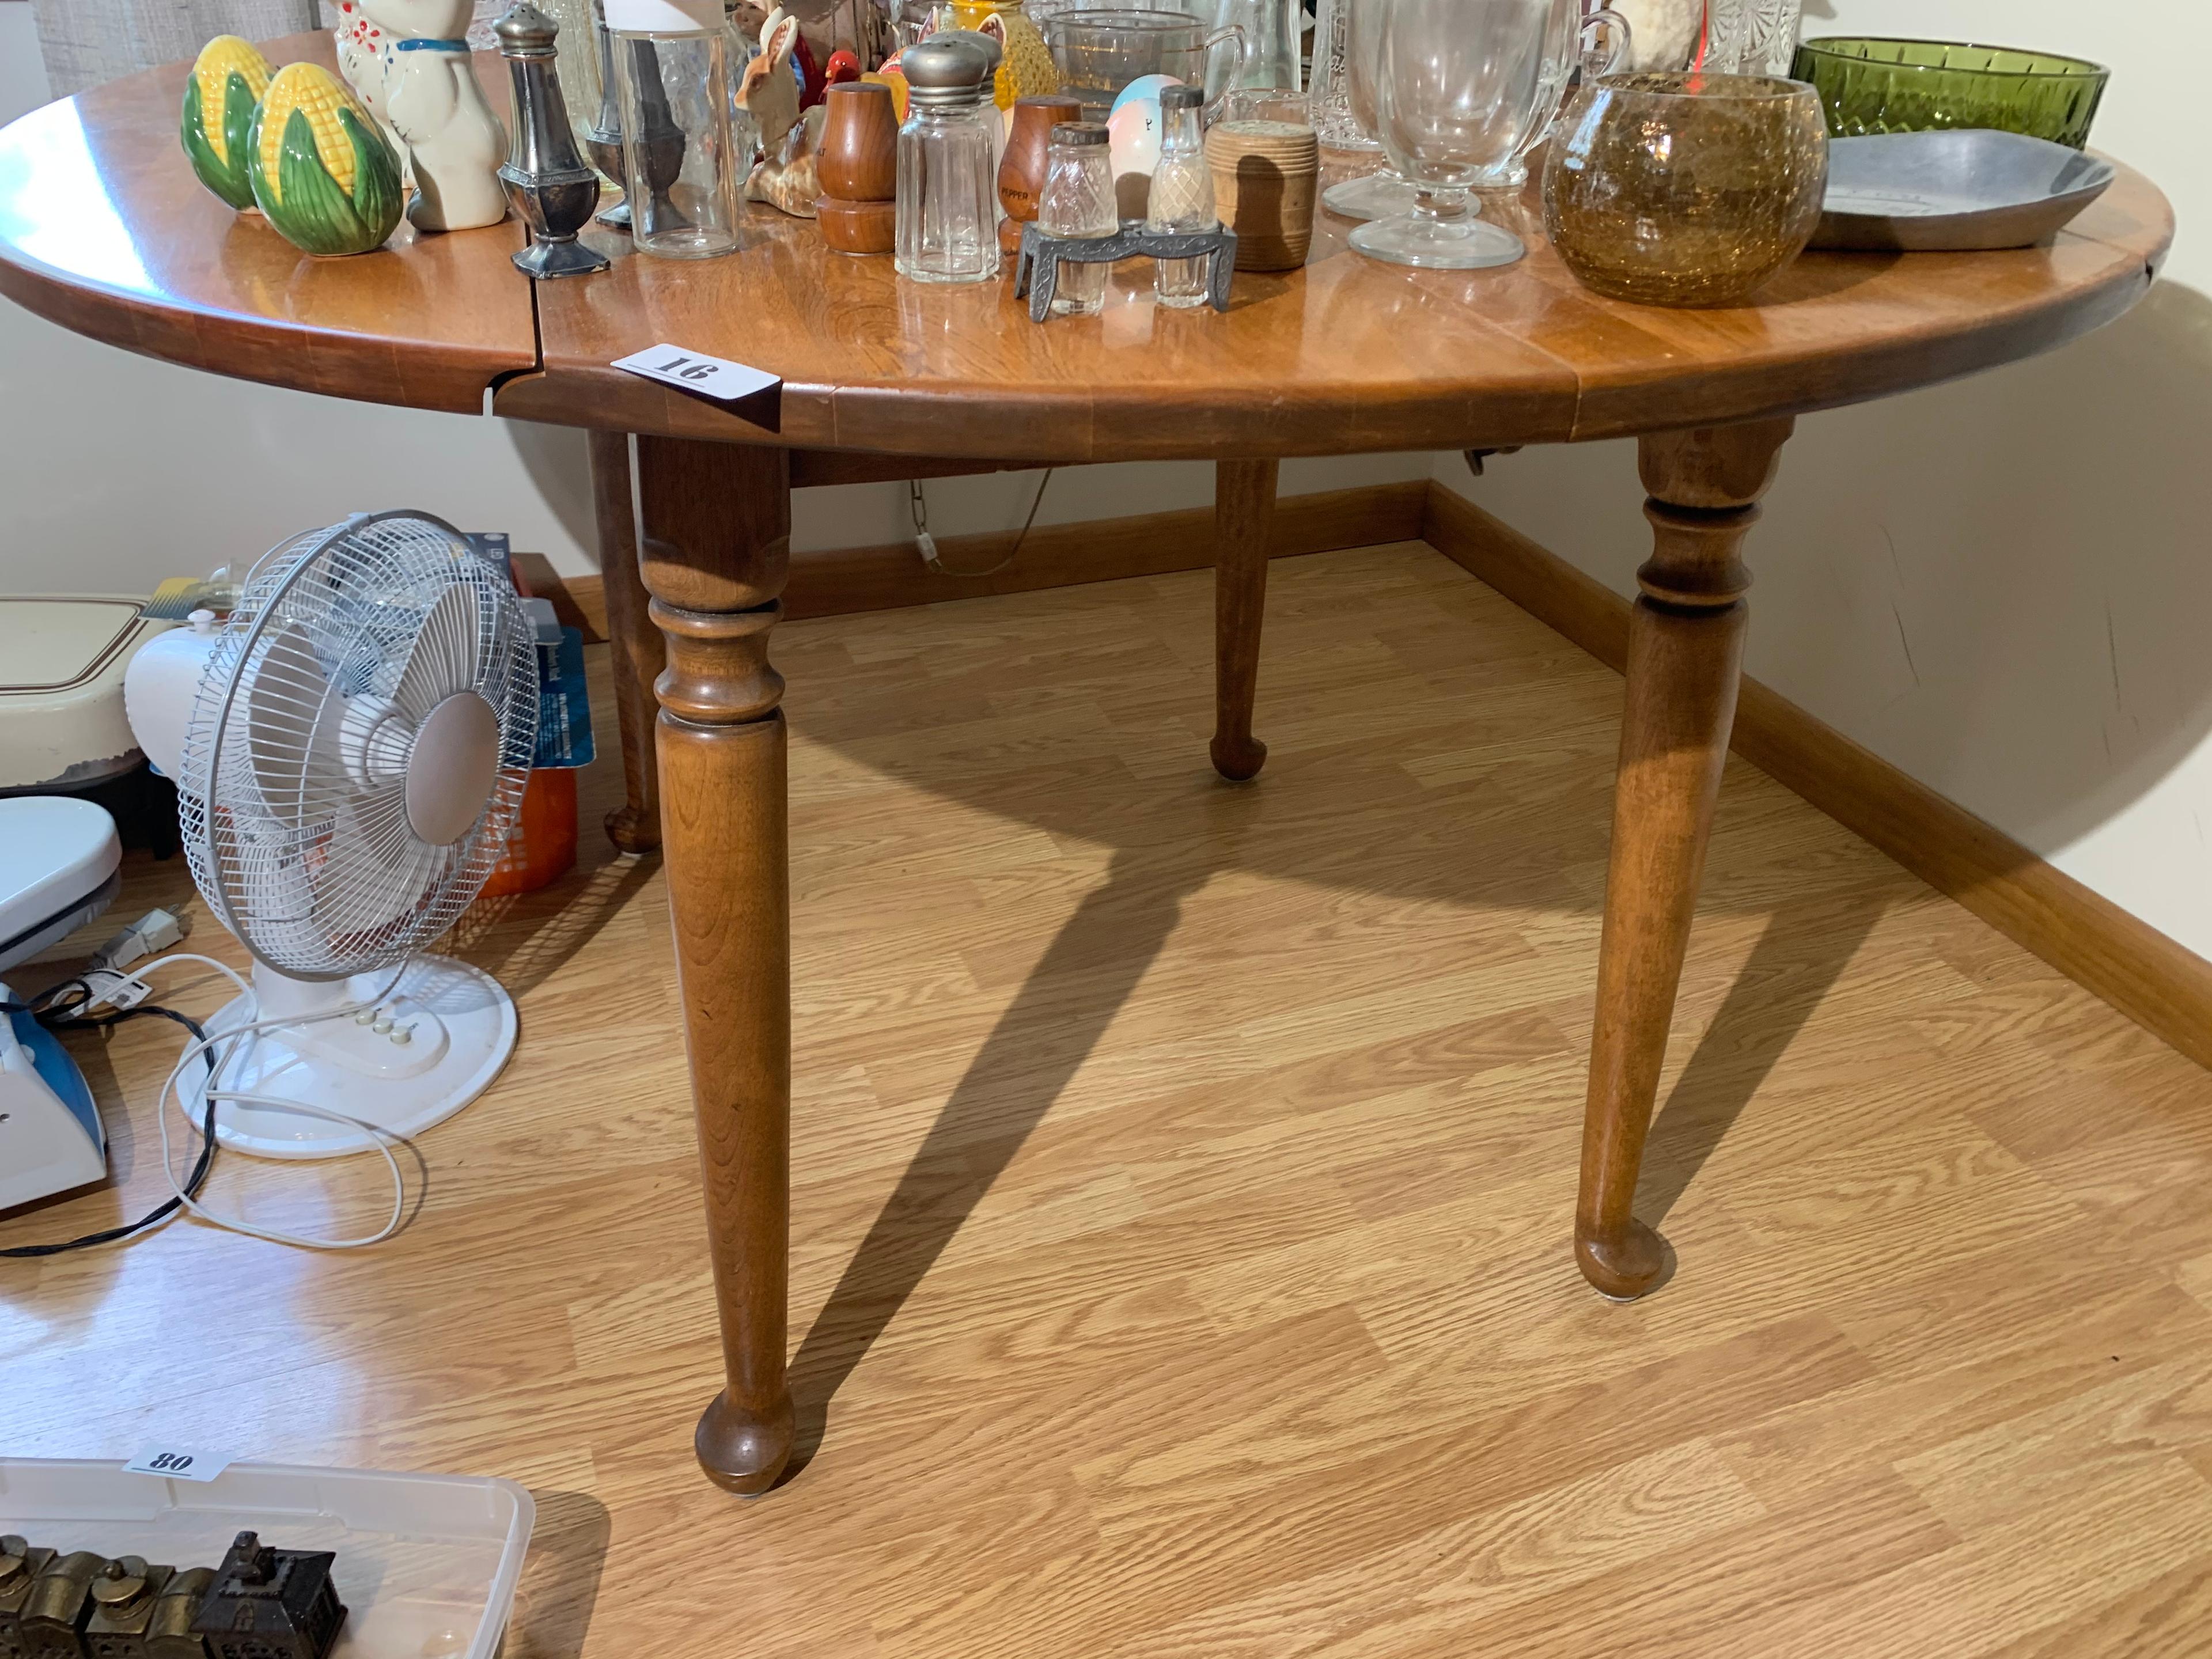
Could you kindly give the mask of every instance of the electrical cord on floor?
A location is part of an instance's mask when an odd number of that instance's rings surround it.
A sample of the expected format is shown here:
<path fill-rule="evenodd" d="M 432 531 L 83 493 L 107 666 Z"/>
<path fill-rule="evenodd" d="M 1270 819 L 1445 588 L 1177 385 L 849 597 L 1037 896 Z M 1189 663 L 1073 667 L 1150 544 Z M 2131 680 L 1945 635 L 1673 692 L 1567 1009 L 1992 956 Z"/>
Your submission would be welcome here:
<path fill-rule="evenodd" d="M 143 1014 L 157 1015 L 183 1025 L 191 1035 L 155 1101 L 162 1169 L 173 1195 L 137 1222 L 63 1243 L 0 1250 L 0 1258 L 48 1255 L 122 1239 L 166 1221 L 180 1210 L 222 1228 L 274 1243 L 309 1249 L 351 1249 L 378 1243 L 397 1233 L 404 1220 L 405 1196 L 403 1171 L 388 1143 L 400 1139 L 380 1126 L 309 1103 L 222 1087 L 220 1074 L 237 1049 L 210 1050 L 259 1032 L 298 1024 L 296 1018 L 252 1018 L 211 1036 L 181 1012 L 142 1001 L 101 1016 L 81 1012 L 121 993 L 112 987 L 98 991 L 82 978 L 64 981 L 25 1004 L 0 1003 L 0 1012 L 28 1012 L 48 1027 L 103 1028 Z M 216 1151 L 215 1109 L 223 1101 L 291 1112 L 356 1128 L 372 1135 L 394 1182 L 392 1211 L 379 1231 L 356 1238 L 331 1238 L 289 1233 L 211 1209 L 198 1200 Z M 108 975 L 143 996 L 143 976 L 178 962 L 198 963 L 227 976 L 252 1006 L 252 987 L 234 969 L 216 959 L 191 952 L 173 952 L 137 969 L 132 976 Z M 188 1126 L 202 1140 L 200 1153 L 180 1181 L 173 1163 L 167 1111 L 173 1096 Z M 380 1004 L 394 991 L 406 968 L 403 963 L 372 997 L 342 1005 L 313 1019 L 338 1019 Z M 179 1082 L 196 1062 L 204 1068 L 199 1091 L 206 1112 L 195 1120 Z"/>
<path fill-rule="evenodd" d="M 92 991 L 82 978 L 64 981 L 24 1003 L 0 1001 L 0 1014 L 29 1013 L 47 1029 L 106 1029 L 142 1015 L 162 1018 L 185 1027 L 196 1040 L 204 1042 L 207 1035 L 198 1023 L 177 1010 L 144 1003 L 106 1015 L 93 1016 L 80 1012 L 92 1000 Z M 216 1148 L 214 1122 L 216 1102 L 211 1092 L 206 1099 L 202 1150 L 179 1191 L 142 1218 L 125 1224 L 57 1243 L 0 1249 L 0 1259 L 45 1257 L 120 1241 L 165 1222 L 199 1193 L 207 1180 Z M 64 1002 L 64 994 L 75 993 Z"/>
<path fill-rule="evenodd" d="M 909 480 L 909 506 L 917 548 L 928 568 L 939 574 L 966 580 L 986 578 L 1010 567 L 1023 549 L 1055 468 L 1046 468 L 1014 544 L 1006 557 L 996 564 L 978 571 L 956 571 L 940 562 L 935 542 L 927 527 L 927 508 L 921 480 Z"/>

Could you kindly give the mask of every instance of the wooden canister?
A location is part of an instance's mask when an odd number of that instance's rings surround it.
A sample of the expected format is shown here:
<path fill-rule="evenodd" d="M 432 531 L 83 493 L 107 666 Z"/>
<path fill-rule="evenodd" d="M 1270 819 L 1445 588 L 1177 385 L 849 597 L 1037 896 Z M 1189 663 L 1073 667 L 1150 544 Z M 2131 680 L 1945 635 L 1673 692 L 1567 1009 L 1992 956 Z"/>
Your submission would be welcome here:
<path fill-rule="evenodd" d="M 1237 235 L 1236 268 L 1241 270 L 1283 270 L 1303 265 L 1310 247 L 1318 181 L 1319 149 L 1316 135 L 1310 126 L 1277 120 L 1233 119 L 1218 122 L 1206 135 L 1206 146 L 1220 220 Z"/>
<path fill-rule="evenodd" d="M 1007 216 L 999 229 L 1001 249 L 1011 252 L 1018 249 L 1022 224 L 1037 217 L 1039 197 L 1045 177 L 1051 129 L 1060 123 L 1082 119 L 1082 104 L 1074 97 L 1059 94 L 1044 94 L 1021 98 L 1013 105 L 1012 119 L 996 179 L 999 199 Z"/>

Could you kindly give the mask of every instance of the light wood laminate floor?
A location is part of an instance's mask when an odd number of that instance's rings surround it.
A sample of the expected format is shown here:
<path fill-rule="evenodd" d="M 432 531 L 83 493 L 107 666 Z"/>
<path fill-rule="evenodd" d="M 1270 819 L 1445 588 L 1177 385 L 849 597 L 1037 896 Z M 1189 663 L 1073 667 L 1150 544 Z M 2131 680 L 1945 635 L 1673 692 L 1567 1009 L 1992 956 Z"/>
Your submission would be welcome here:
<path fill-rule="evenodd" d="M 1402 545 L 1276 563 L 1260 697 L 1268 771 L 1243 789 L 1210 775 L 1210 576 L 1203 573 L 783 627 L 775 653 L 792 681 L 795 988 L 794 1382 L 812 1458 L 782 1491 L 746 1504 L 707 1486 L 688 1443 L 719 1370 L 659 872 L 612 859 L 595 830 L 616 768 L 587 774 L 584 868 L 550 892 L 482 908 L 463 941 L 520 1000 L 523 1046 L 493 1094 L 420 1142 L 428 1193 L 403 1236 L 366 1254 L 314 1256 L 180 1224 L 127 1248 L 0 1267 L 0 1444 L 16 1455 L 125 1455 L 155 1433 L 247 1457 L 513 1475 L 537 1491 L 541 1527 L 507 1655 L 1010 1659 L 1342 1655 L 2182 1656 L 2212 1647 L 2212 1080 L 1747 766 L 1730 764 L 1640 1206 L 1679 1249 L 1679 1276 L 1638 1306 L 1601 1302 L 1576 1273 L 1568 1247 L 1620 681 L 1426 548 Z M 123 1188 L 0 1223 L 0 1244 L 76 1231 L 147 1205 L 156 1188 L 146 1097 L 174 1046 L 149 1021 L 76 1048 L 115 1126 Z M 380 1201 L 373 1164 L 305 1170 L 220 1159 L 214 1193 L 261 1216 L 358 1225 Z M 183 866 L 134 861 L 117 919 L 189 890 Z M 196 945 L 231 950 L 195 900 Z"/>

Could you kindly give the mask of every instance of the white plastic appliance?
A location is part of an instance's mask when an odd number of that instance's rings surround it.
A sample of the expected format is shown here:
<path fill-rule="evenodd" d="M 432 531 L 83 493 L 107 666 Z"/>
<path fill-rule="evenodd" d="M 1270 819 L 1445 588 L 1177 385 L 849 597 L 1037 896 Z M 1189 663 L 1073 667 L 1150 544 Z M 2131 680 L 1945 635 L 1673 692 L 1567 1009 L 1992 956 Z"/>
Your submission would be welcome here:
<path fill-rule="evenodd" d="M 216 1138 L 224 1146 L 270 1158 L 325 1158 L 366 1151 L 437 1124 L 483 1092 L 512 1053 L 517 1028 L 513 1001 L 491 976 L 452 958 L 413 954 L 462 915 L 505 851 L 535 749 L 538 684 L 532 635 L 508 578 L 442 520 L 405 512 L 362 515 L 283 543 L 255 565 L 227 623 L 195 612 L 191 625 L 149 641 L 131 665 L 125 701 L 140 747 L 179 787 L 181 837 L 200 893 L 253 956 L 252 995 L 236 998 L 207 1023 L 210 1034 L 239 1038 L 218 1047 Z M 203 1098 L 204 1060 L 179 1078 L 180 1099 Z"/>
<path fill-rule="evenodd" d="M 15 967 L 106 910 L 118 887 L 120 846 L 112 817 L 98 805 L 68 798 L 17 797 L 0 799 L 0 971 Z M 82 1073 L 57 1039 L 27 1012 L 0 1015 L 0 1211 L 100 1181 L 106 1174 L 106 1145 L 102 1123 Z M 0 983 L 0 1000 L 17 1001 L 9 987 Z"/>

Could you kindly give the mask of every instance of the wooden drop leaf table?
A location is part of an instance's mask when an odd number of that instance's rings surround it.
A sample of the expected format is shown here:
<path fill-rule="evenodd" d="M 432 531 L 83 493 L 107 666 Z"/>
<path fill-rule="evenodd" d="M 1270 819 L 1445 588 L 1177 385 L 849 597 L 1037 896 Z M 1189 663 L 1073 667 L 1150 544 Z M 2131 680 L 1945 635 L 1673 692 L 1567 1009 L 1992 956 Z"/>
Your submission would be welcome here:
<path fill-rule="evenodd" d="M 1486 448 L 1635 436 L 1655 541 L 1632 621 L 1574 1248 L 1584 1274 L 1607 1296 L 1639 1296 L 1660 1277 L 1663 1244 L 1631 1211 L 1735 704 L 1749 577 L 1739 555 L 1796 415 L 1899 392 L 2045 350 L 2118 317 L 2145 294 L 2172 234 L 2165 198 L 2132 170 L 2048 246 L 1972 255 L 1808 254 L 1747 307 L 1698 313 L 1619 305 L 1581 289 L 1544 243 L 1529 198 L 1497 209 L 1531 242 L 1525 261 L 1498 271 L 1414 272 L 1356 257 L 1325 215 L 1304 270 L 1239 276 L 1229 313 L 1159 311 L 1143 297 L 1097 318 L 1030 323 L 1011 284 L 933 289 L 897 282 L 888 262 L 829 253 L 814 227 L 754 206 L 740 252 L 702 264 L 642 259 L 610 232 L 587 234 L 615 262 L 607 273 L 532 288 L 511 265 L 519 226 L 423 238 L 403 228 L 387 250 L 348 260 L 312 261 L 197 185 L 175 139 L 182 64 L 49 106 L 0 131 L 0 292 L 68 328 L 157 358 L 309 392 L 427 409 L 495 413 L 592 430 L 611 626 L 626 673 L 623 734 L 631 804 L 610 827 L 631 848 L 664 842 L 727 1374 L 696 1431 L 698 1457 L 715 1482 L 751 1494 L 775 1482 L 794 1437 L 786 1370 L 790 1034 L 785 726 L 769 644 L 787 571 L 792 485 L 1048 464 L 1203 458 L 1218 463 L 1216 768 L 1234 780 L 1261 769 L 1251 713 L 1277 465 L 1283 456 Z M 616 359 L 668 342 L 778 374 L 784 387 L 773 428 L 611 368 Z M 275 42 L 272 61 L 330 57 L 322 35 Z M 658 780 L 645 731 L 656 669 Z M 506 84 L 495 58 L 477 67 L 499 107 Z"/>

